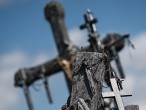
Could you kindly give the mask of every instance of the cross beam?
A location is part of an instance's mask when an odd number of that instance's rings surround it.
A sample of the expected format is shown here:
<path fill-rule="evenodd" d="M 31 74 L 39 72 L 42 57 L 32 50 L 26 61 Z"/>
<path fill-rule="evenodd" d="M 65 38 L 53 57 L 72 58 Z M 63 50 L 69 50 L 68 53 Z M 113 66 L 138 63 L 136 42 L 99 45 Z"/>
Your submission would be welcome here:
<path fill-rule="evenodd" d="M 125 110 L 124 107 L 123 100 L 122 102 L 122 97 L 131 96 L 133 96 L 129 93 L 126 93 L 126 92 L 122 90 L 123 91 L 119 91 L 116 79 L 115 78 L 111 78 L 110 80 L 113 91 L 114 92 L 108 92 L 102 93 L 103 98 L 115 98 L 117 105 L 119 110 Z"/>

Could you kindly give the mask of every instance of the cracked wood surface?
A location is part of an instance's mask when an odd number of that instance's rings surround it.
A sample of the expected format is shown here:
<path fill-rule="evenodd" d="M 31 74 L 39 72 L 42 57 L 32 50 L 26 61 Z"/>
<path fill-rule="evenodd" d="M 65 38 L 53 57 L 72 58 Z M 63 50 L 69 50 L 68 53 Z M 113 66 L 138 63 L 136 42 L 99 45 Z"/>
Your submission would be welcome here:
<path fill-rule="evenodd" d="M 75 68 L 73 74 L 73 82 L 71 96 L 70 102 L 70 106 L 73 106 L 74 109 L 72 110 L 83 110 L 81 109 L 86 107 L 83 107 L 79 106 L 78 101 L 79 103 L 79 99 L 82 99 L 87 105 L 90 110 L 99 110 L 100 107 L 103 106 L 104 102 L 102 98 L 102 85 L 104 78 L 105 69 L 105 65 L 103 60 L 104 58 L 104 54 L 100 53 L 92 52 L 78 52 L 76 55 Z"/>

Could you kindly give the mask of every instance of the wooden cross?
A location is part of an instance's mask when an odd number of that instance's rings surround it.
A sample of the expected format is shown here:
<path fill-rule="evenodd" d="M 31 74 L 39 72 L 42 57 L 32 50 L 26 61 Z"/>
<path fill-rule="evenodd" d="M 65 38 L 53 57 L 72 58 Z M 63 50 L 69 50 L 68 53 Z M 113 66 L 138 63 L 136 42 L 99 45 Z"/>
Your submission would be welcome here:
<path fill-rule="evenodd" d="M 119 110 L 125 110 L 124 107 L 123 100 L 122 102 L 122 97 L 131 96 L 133 96 L 129 93 L 127 93 L 124 91 L 123 90 L 119 91 L 116 79 L 115 78 L 111 78 L 110 80 L 113 91 L 114 92 L 108 92 L 102 93 L 103 98 L 115 98 L 117 105 Z"/>
<path fill-rule="evenodd" d="M 67 31 L 67 30 L 64 19 L 65 13 L 62 5 L 56 1 L 51 1 L 44 9 L 45 13 L 45 17 L 48 22 L 49 22 L 51 26 L 58 51 L 58 57 L 55 58 L 42 64 L 35 66 L 36 67 L 26 68 L 24 69 L 26 77 L 25 82 L 25 84 L 27 87 L 31 85 L 36 81 L 40 79 L 44 79 L 45 88 L 47 88 L 48 84 L 46 84 L 47 80 L 46 78 L 57 73 L 61 71 L 64 71 L 67 82 L 67 84 L 70 91 L 72 85 L 70 79 L 72 79 L 72 63 L 72 58 L 77 51 L 79 51 L 79 48 L 75 45 L 73 45 L 73 44 L 69 38 Z M 96 30 L 95 25 L 96 19 L 93 19 L 93 16 L 90 15 L 92 15 L 89 11 L 89 15 L 91 16 L 87 16 L 91 19 L 86 19 L 87 23 L 85 23 L 85 27 L 87 26 L 88 28 L 88 32 L 90 29 L 90 33 L 93 32 L 93 34 Z M 17 71 L 14 77 L 15 86 L 18 87 L 23 87 L 22 81 L 24 80 L 23 78 L 21 69 Z M 87 47 L 85 47 L 84 50 L 89 51 L 94 50 L 89 46 Z M 48 97 L 49 98 L 49 89 L 46 89 Z M 118 35 L 122 38 L 125 36 L 123 35 Z M 105 42 L 102 43 L 106 46 L 107 44 L 106 42 L 104 43 Z M 103 38 L 103 41 L 106 40 L 106 36 L 104 40 Z M 109 51 L 109 48 L 106 50 Z M 45 71 L 42 70 L 46 69 L 45 70 Z M 50 100 L 51 103 L 51 99 L 48 100 Z M 43 67 L 44 69 L 41 68 Z"/>
<path fill-rule="evenodd" d="M 80 28 L 81 29 L 87 28 L 88 32 L 90 33 L 94 33 L 98 30 L 96 30 L 96 25 L 95 24 L 97 21 L 97 19 L 93 17 L 93 14 L 92 13 L 88 8 L 87 13 L 84 14 L 85 24 L 81 25 Z"/>
<path fill-rule="evenodd" d="M 51 60 L 46 62 L 43 64 L 38 65 L 34 67 L 29 68 L 25 68 L 25 73 L 27 77 L 26 81 L 26 85 L 28 86 L 32 84 L 36 81 L 43 78 L 41 74 L 43 73 L 42 66 L 45 68 L 45 72 L 44 74 L 45 76 L 49 76 L 54 74 L 63 70 L 62 66 L 69 67 L 68 65 L 61 65 L 65 63 L 64 62 L 69 62 L 64 64 L 69 64 L 71 59 L 70 59 L 73 54 L 74 56 L 74 52 L 81 50 L 75 45 L 73 45 L 73 44 L 69 38 L 67 31 L 67 30 L 64 19 L 65 14 L 63 8 L 63 6 L 59 3 L 55 1 L 52 1 L 46 6 L 44 10 L 45 12 L 45 16 L 47 20 L 51 25 L 52 30 L 54 35 L 54 37 L 57 47 L 59 55 L 55 58 Z M 14 77 L 15 86 L 18 87 L 22 87 L 21 81 L 23 80 L 22 75 L 21 69 L 17 71 Z M 109 45 L 110 41 L 111 40 L 106 40 L 108 36 L 109 38 L 110 36 L 111 35 L 107 35 L 102 41 L 106 48 L 106 45 Z M 86 24 L 95 25 L 96 20 L 94 19 L 90 19 L 88 22 L 90 23 L 84 23 Z M 112 35 L 112 36 L 116 36 L 118 35 L 119 38 L 123 38 L 123 39 L 120 40 L 124 40 L 124 37 L 126 35 L 113 34 Z M 92 48 L 88 47 L 83 48 L 87 51 L 91 51 L 91 49 Z M 110 49 L 108 48 L 109 49 L 105 51 L 107 51 Z M 114 44 L 116 42 L 115 40 Z M 61 60 L 59 59 L 61 58 Z M 63 61 L 61 62 L 59 61 Z M 107 42 L 104 42 L 105 41 Z"/>
<path fill-rule="evenodd" d="M 52 32 L 53 30 L 54 37 L 57 47 L 59 55 L 55 58 L 43 64 L 39 65 L 35 67 L 29 68 L 25 68 L 25 73 L 27 77 L 26 85 L 28 86 L 32 84 L 34 82 L 39 79 L 42 79 L 42 72 L 44 76 L 49 76 L 58 72 L 62 71 L 66 72 L 67 71 L 71 71 L 70 63 L 72 56 L 74 52 L 79 50 L 79 48 L 77 46 L 73 45 L 70 39 L 69 38 L 65 23 L 64 18 L 65 15 L 64 12 L 63 6 L 59 3 L 55 1 L 53 1 L 46 5 L 46 6 L 44 9 L 45 13 L 45 17 L 47 21 L 51 24 Z M 21 71 L 19 70 L 18 70 L 15 75 L 15 86 L 23 87 L 22 86 L 21 82 L 22 78 Z M 66 74 L 65 74 L 69 90 L 71 90 L 71 85 L 69 80 L 70 76 L 68 73 Z M 45 71 L 45 73 L 42 69 L 42 65 L 44 67 Z"/>

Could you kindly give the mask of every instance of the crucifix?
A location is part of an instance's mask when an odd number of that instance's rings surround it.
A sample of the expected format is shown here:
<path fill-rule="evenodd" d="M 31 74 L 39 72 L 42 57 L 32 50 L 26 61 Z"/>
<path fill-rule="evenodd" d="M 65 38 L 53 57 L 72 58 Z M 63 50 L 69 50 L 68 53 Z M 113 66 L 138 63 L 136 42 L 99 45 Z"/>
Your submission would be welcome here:
<path fill-rule="evenodd" d="M 47 95 L 50 103 L 52 101 L 49 89 L 48 87 L 49 85 L 47 81 L 47 77 L 56 73 L 63 71 L 66 79 L 69 90 L 69 92 L 71 91 L 72 83 L 72 75 L 74 63 L 73 63 L 76 52 L 80 51 L 80 48 L 73 44 L 69 38 L 67 31 L 67 30 L 64 19 L 65 14 L 64 11 L 63 7 L 60 3 L 56 1 L 53 1 L 46 5 L 46 6 L 44 9 L 45 13 L 45 17 L 48 22 L 50 23 L 51 27 L 54 37 L 58 51 L 59 52 L 58 57 L 39 65 L 35 67 L 28 68 L 24 68 L 24 73 L 26 77 L 25 82 L 26 83 L 22 84 L 22 81 L 24 81 L 21 69 L 17 71 L 14 78 L 16 87 L 25 87 L 23 86 L 24 84 L 26 88 L 27 87 L 31 86 L 34 82 L 38 80 L 43 79 L 44 83 L 44 87 L 46 88 Z M 104 38 L 101 42 L 103 43 L 106 50 L 109 54 L 109 55 L 113 56 L 114 55 L 110 54 L 112 52 L 111 47 L 114 46 L 115 46 L 117 52 L 121 51 L 124 46 L 124 39 L 128 37 L 130 35 L 111 34 L 110 36 L 110 34 Z M 81 28 L 87 27 L 85 26 L 89 27 L 88 24 L 94 28 L 89 32 L 96 32 L 95 27 L 94 29 L 95 25 L 96 19 L 95 20 L 90 12 L 87 12 L 86 14 L 90 19 L 91 20 L 86 19 L 87 23 Z M 91 45 L 83 48 L 86 51 L 95 51 L 94 47 L 96 46 L 97 42 L 94 42 L 92 46 Z M 111 36 L 116 36 L 114 41 L 110 42 L 112 41 L 108 38 L 111 38 Z M 94 36 L 90 33 L 88 34 L 92 37 Z M 30 109 L 31 110 L 32 107 L 29 107 Z M 32 101 L 28 101 L 28 103 L 30 102 Z"/>
<path fill-rule="evenodd" d="M 118 110 L 125 110 L 124 107 L 123 100 L 122 102 L 122 97 L 131 96 L 133 96 L 129 93 L 126 93 L 126 92 L 122 90 L 120 92 L 119 90 L 116 79 L 115 78 L 111 78 L 110 80 L 112 89 L 113 91 L 112 92 L 108 92 L 102 93 L 103 98 L 115 98 L 118 108 Z"/>

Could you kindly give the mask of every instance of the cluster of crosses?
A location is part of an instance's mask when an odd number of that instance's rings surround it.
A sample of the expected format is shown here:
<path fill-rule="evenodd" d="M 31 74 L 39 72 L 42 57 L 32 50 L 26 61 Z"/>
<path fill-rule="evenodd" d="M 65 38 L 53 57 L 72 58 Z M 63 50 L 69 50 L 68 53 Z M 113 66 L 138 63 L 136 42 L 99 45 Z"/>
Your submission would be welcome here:
<path fill-rule="evenodd" d="M 34 110 L 28 87 L 32 85 L 36 80 L 42 79 L 44 84 L 49 102 L 52 103 L 52 98 L 50 93 L 49 86 L 47 78 L 52 75 L 58 72 L 63 71 L 66 79 L 69 91 L 71 95 L 68 99 L 67 104 L 62 107 L 62 110 L 138 110 L 138 105 L 133 105 L 124 107 L 123 100 L 122 102 L 122 97 L 131 96 L 131 94 L 124 92 L 122 86 L 121 79 L 125 78 L 124 74 L 118 53 L 120 51 L 123 49 L 125 41 L 124 40 L 130 36 L 128 34 L 124 35 L 116 34 L 117 33 L 108 34 L 103 40 L 99 41 L 99 35 L 96 29 L 96 25 L 97 19 L 93 17 L 93 13 L 89 10 L 84 14 L 85 24 L 81 25 L 79 29 L 87 29 L 88 31 L 89 40 L 90 45 L 86 47 L 78 47 L 72 43 L 68 36 L 68 35 L 64 20 L 64 10 L 62 5 L 55 1 L 51 1 L 45 8 L 45 15 L 46 19 L 51 25 L 57 47 L 59 53 L 58 57 L 51 60 L 43 64 L 30 68 L 24 68 L 17 71 L 14 78 L 16 87 L 22 87 L 25 95 L 29 110 Z M 114 98 L 115 109 L 113 109 L 109 106 L 105 107 L 98 106 L 102 104 L 102 99 L 106 98 Z M 102 92 L 102 84 L 103 80 L 110 86 L 111 92 Z M 119 75 L 112 69 L 110 62 L 115 60 Z M 83 88 L 84 95 L 80 92 L 77 91 L 77 86 L 79 89 Z M 91 61 L 96 62 L 95 66 L 90 64 Z M 89 99 L 91 100 L 85 100 L 86 95 Z M 93 70 L 95 70 L 95 74 L 93 76 Z M 93 103 L 89 104 L 86 102 L 93 102 Z M 102 76 L 101 73 L 105 73 Z M 88 89 L 84 91 L 84 88 Z M 95 104 L 94 103 L 95 102 L 100 102 Z"/>

